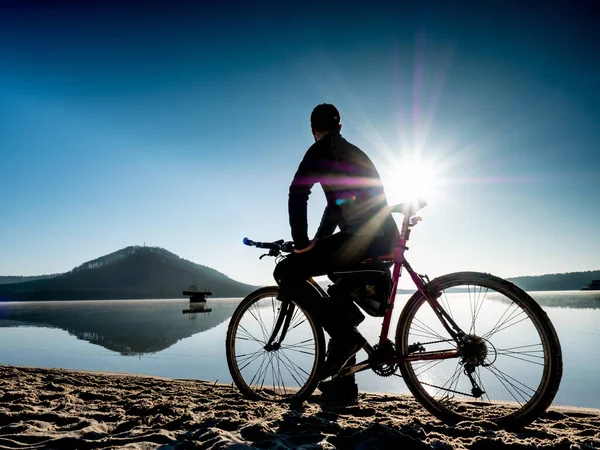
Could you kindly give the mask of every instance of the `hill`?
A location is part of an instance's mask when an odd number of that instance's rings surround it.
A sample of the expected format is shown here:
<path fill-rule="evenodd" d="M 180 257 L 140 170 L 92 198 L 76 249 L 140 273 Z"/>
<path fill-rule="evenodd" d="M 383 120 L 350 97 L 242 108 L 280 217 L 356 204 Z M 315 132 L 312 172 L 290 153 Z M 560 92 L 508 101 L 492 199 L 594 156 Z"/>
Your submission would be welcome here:
<path fill-rule="evenodd" d="M 45 279 L 54 277 L 59 274 L 53 274 L 51 275 L 27 276 L 0 276 L 0 285 L 4 284 L 8 284 L 21 283 L 41 279 Z"/>
<path fill-rule="evenodd" d="M 195 280 L 200 290 L 209 289 L 213 292 L 213 297 L 243 297 L 255 288 L 250 285 L 240 283 L 215 270 L 184 259 L 162 248 L 131 246 L 85 263 L 66 273 L 47 278 L 13 284 L 0 284 L 0 301 L 13 300 L 73 300 L 106 299 L 159 298 L 182 298 L 182 292 Z"/>
<path fill-rule="evenodd" d="M 590 271 L 551 274 L 536 276 L 526 276 L 511 278 L 507 279 L 527 291 L 547 291 L 570 290 L 578 290 L 590 284 L 592 280 L 600 279 L 600 270 Z"/>

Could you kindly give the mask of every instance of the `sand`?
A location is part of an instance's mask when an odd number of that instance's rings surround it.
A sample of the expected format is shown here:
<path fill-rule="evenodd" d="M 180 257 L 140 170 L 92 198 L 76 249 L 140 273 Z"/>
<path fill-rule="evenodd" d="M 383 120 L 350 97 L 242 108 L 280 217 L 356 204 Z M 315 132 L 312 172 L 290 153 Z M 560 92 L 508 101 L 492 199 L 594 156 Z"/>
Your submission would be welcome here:
<path fill-rule="evenodd" d="M 600 449 L 600 410 L 553 407 L 533 424 L 517 432 L 500 431 L 493 423 L 462 423 L 452 426 L 445 425 L 430 415 L 411 397 L 381 394 L 362 394 L 359 403 L 349 406 L 327 404 L 316 395 L 299 407 L 246 400 L 233 386 L 198 381 L 176 380 L 153 377 L 0 366 L 0 448 L 49 449 L 125 448 L 132 449 L 221 449 L 225 448 L 240 449 L 262 448 L 287 449 L 337 448 L 346 449 L 539 449 Z"/>

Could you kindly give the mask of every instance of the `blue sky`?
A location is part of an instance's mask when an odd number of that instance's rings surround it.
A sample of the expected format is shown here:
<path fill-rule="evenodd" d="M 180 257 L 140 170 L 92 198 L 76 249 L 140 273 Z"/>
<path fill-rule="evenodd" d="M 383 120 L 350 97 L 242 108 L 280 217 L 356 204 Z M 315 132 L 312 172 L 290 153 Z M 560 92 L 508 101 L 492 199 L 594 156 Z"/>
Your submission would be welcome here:
<path fill-rule="evenodd" d="M 235 279 L 254 284 L 272 283 L 273 260 L 258 261 L 259 251 L 240 244 L 244 235 L 256 240 L 290 239 L 286 201 L 289 184 L 303 155 L 312 142 L 308 117 L 316 103 L 331 102 L 341 110 L 344 136 L 370 154 L 385 181 L 391 203 L 424 191 L 431 198 L 413 235 L 408 258 L 417 271 L 433 275 L 462 270 L 488 271 L 504 277 L 600 268 L 600 89 L 600 39 L 595 11 L 582 2 L 513 6 L 509 2 L 487 3 L 420 2 L 422 6 L 354 3 L 286 6 L 279 3 L 227 4 L 226 9 L 208 8 L 200 2 L 143 3 L 117 2 L 1 2 L 0 25 L 0 275 L 28 275 L 65 272 L 81 263 L 129 245 L 157 245 L 195 262 L 210 266 Z M 315 232 L 325 199 L 317 185 L 309 203 L 311 232 Z"/>

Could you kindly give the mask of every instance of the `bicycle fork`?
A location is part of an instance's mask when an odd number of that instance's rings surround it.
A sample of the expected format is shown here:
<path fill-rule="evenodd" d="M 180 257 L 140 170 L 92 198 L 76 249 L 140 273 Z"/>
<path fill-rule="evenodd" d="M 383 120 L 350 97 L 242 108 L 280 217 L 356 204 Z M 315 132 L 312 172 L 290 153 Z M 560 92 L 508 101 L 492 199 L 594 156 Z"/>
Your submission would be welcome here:
<path fill-rule="evenodd" d="M 294 304 L 290 302 L 282 301 L 276 323 L 269 339 L 263 348 L 268 351 L 272 351 L 279 350 L 283 341 L 285 338 L 290 325 L 295 308 Z M 281 330 L 281 335 L 277 341 L 276 338 Z"/>

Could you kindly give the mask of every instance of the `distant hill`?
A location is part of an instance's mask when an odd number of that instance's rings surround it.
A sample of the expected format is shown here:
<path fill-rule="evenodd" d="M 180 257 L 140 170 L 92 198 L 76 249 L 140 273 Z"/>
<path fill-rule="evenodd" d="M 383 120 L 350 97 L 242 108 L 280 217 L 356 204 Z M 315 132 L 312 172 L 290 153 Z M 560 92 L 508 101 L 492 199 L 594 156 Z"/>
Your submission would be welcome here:
<path fill-rule="evenodd" d="M 0 285 L 5 284 L 21 283 L 41 279 L 53 278 L 59 274 L 53 274 L 51 275 L 29 276 L 0 276 Z"/>
<path fill-rule="evenodd" d="M 509 280 L 526 291 L 546 291 L 569 290 L 578 290 L 590 284 L 592 280 L 600 279 L 600 270 L 595 271 L 573 272 L 568 273 L 550 274 L 538 276 L 526 276 L 511 278 Z"/>
<path fill-rule="evenodd" d="M 0 301 L 13 300 L 73 300 L 106 299 L 159 298 L 182 298 L 182 291 L 195 281 L 199 290 L 210 289 L 215 297 L 243 297 L 256 287 L 238 282 L 215 270 L 184 259 L 162 248 L 131 246 L 82 264 L 69 272 L 52 277 L 17 283 L 0 284 Z"/>
<path fill-rule="evenodd" d="M 157 298 L 182 298 L 182 291 L 195 281 L 200 290 L 209 289 L 213 292 L 213 298 L 234 297 L 244 297 L 256 287 L 238 282 L 211 268 L 188 261 L 164 249 L 157 247 L 131 246 L 82 264 L 69 272 L 63 274 L 28 277 L 4 276 L 0 277 L 0 301 L 116 299 Z M 578 290 L 590 284 L 591 281 L 600 279 L 600 270 L 508 278 L 515 284 L 528 291 Z M 319 283 L 326 289 L 330 282 L 322 281 Z M 414 292 L 402 290 L 398 293 Z"/>

